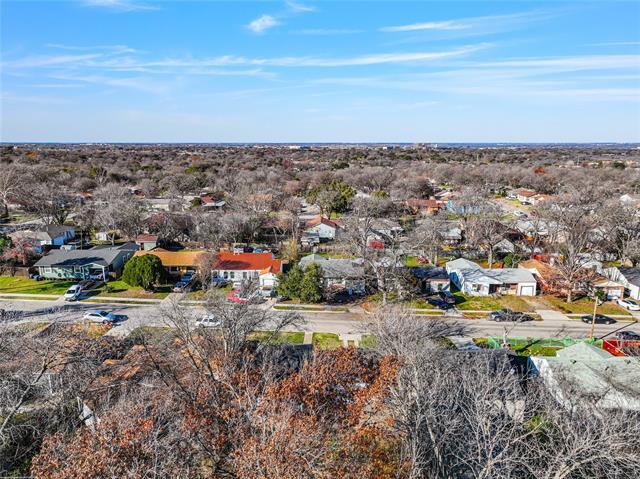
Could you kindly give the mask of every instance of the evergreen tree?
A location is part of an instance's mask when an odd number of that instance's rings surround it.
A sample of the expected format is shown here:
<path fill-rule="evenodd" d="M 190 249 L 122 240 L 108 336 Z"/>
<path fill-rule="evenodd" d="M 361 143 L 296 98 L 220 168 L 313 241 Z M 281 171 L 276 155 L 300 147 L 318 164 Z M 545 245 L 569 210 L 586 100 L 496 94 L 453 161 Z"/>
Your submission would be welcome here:
<path fill-rule="evenodd" d="M 290 271 L 280 277 L 278 284 L 278 293 L 285 298 L 296 299 L 300 298 L 300 289 L 304 273 L 299 265 L 295 265 Z"/>
<path fill-rule="evenodd" d="M 300 286 L 299 299 L 305 303 L 316 303 L 322 301 L 323 291 L 323 276 L 321 267 L 316 263 L 310 263 L 307 267 L 304 273 Z"/>
<path fill-rule="evenodd" d="M 161 284 L 166 282 L 166 272 L 160 260 L 157 256 L 150 254 L 140 256 L 136 256 L 130 259 L 125 265 L 123 276 L 122 278 L 124 282 L 131 286 L 140 286 L 146 290 L 151 290 L 154 285 Z"/>

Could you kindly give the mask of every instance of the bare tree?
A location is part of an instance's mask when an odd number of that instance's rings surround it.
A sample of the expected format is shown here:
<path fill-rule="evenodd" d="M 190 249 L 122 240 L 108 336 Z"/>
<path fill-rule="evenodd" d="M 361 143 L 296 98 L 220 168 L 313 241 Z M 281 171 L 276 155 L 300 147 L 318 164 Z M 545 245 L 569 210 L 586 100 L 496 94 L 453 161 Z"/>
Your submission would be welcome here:
<path fill-rule="evenodd" d="M 578 193 L 572 193 L 561 196 L 555 201 L 549 202 L 541 212 L 548 223 L 553 225 L 555 242 L 549 245 L 557 255 L 556 266 L 566 285 L 567 297 L 567 302 L 571 302 L 574 292 L 581 282 L 585 282 L 594 272 L 584 268 L 593 258 L 595 251 L 594 235 L 599 225 L 598 217 L 595 204 L 585 200 L 584 196 Z"/>

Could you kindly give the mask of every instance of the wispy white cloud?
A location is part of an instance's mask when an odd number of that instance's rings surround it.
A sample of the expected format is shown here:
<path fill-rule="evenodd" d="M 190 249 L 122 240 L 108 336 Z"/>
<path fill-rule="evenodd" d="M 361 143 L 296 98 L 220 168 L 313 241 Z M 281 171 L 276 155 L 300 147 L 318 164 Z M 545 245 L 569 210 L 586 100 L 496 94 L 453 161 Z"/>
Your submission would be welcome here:
<path fill-rule="evenodd" d="M 595 43 L 587 44 L 586 46 L 606 47 L 609 46 L 638 46 L 640 45 L 640 41 L 620 41 L 616 42 L 607 42 Z"/>
<path fill-rule="evenodd" d="M 363 33 L 365 30 L 357 29 L 327 29 L 322 28 L 318 29 L 304 29 L 291 32 L 295 34 L 306 35 L 330 36 L 335 35 L 345 35 Z"/>
<path fill-rule="evenodd" d="M 272 28 L 283 24 L 285 20 L 291 17 L 306 13 L 315 12 L 316 8 L 312 6 L 301 3 L 292 0 L 290 1 L 284 1 L 285 8 L 277 13 L 268 14 L 264 14 L 250 22 L 246 27 L 246 28 L 255 33 L 261 34 Z"/>
<path fill-rule="evenodd" d="M 471 28 L 470 24 L 460 22 L 451 20 L 452 21 L 426 22 L 395 26 L 384 27 L 379 30 L 386 32 L 405 32 L 423 30 L 458 30 Z"/>
<path fill-rule="evenodd" d="M 255 33 L 260 34 L 271 28 L 272 28 L 281 24 L 274 16 L 265 14 L 247 24 L 247 28 Z"/>
<path fill-rule="evenodd" d="M 430 31 L 463 31 L 472 30 L 478 33 L 489 33 L 498 30 L 507 30 L 533 22 L 542 20 L 551 17 L 554 13 L 543 11 L 531 11 L 509 14 L 483 16 L 437 21 L 420 22 L 409 24 L 382 27 L 379 30 L 383 32 L 405 32 Z"/>
<path fill-rule="evenodd" d="M 199 59 L 168 59 L 137 64 L 137 66 L 156 67 L 219 66 L 240 66 L 245 65 L 279 67 L 338 67 L 361 66 L 400 63 L 420 63 L 455 57 L 463 56 L 488 47 L 487 44 L 465 46 L 455 49 L 430 52 L 413 52 L 409 53 L 401 52 L 373 54 L 350 57 L 297 57 L 251 58 L 235 56 L 227 56 Z M 115 64 L 107 62 L 104 65 Z"/>
<path fill-rule="evenodd" d="M 105 51 L 114 53 L 118 54 L 123 53 L 135 53 L 140 51 L 129 47 L 125 45 L 107 45 L 85 46 L 70 45 L 53 43 L 48 43 L 43 46 L 48 48 L 71 51 Z"/>
<path fill-rule="evenodd" d="M 491 96 L 502 98 L 515 98 L 526 101 L 531 98 L 552 98 L 556 100 L 607 101 L 640 101 L 640 88 L 625 82 L 635 76 L 640 62 L 640 55 L 605 55 L 599 56 L 544 58 L 527 58 L 490 62 L 457 61 L 453 63 L 459 68 L 392 76 L 344 76 L 315 79 L 314 83 L 355 88 L 388 89 L 456 95 Z M 595 76 L 590 72 L 606 72 L 604 77 Z M 612 76 L 611 72 L 622 73 Z"/>
<path fill-rule="evenodd" d="M 298 2 L 292 1 L 286 1 L 285 3 L 288 8 L 293 12 L 304 13 L 311 12 L 315 12 L 317 9 L 313 6 L 303 4 Z"/>
<path fill-rule="evenodd" d="M 640 55 L 594 55 L 592 56 L 556 57 L 546 58 L 534 58 L 512 59 L 508 60 L 479 63 L 475 65 L 487 68 L 520 68 L 543 69 L 548 73 L 556 73 L 570 71 L 595 70 L 624 69 L 638 69 L 640 66 Z"/>
<path fill-rule="evenodd" d="M 76 64 L 82 64 L 88 61 L 102 57 L 102 54 L 98 53 L 86 53 L 88 54 L 70 55 L 39 55 L 29 56 L 19 60 L 2 62 L 2 66 L 20 69 L 36 68 Z"/>
<path fill-rule="evenodd" d="M 31 69 L 64 66 L 97 70 L 128 71 L 168 73 L 174 69 L 224 67 L 230 69 L 243 66 L 260 67 L 342 67 L 390 64 L 419 64 L 448 58 L 461 57 L 488 47 L 488 44 L 475 44 L 447 50 L 422 52 L 398 52 L 370 54 L 348 57 L 302 57 L 298 56 L 263 58 L 256 58 L 228 55 L 209 58 L 170 58 L 146 61 L 127 55 L 108 55 L 104 53 L 91 53 L 75 55 L 50 55 L 34 56 L 11 61 L 6 61 L 1 65 L 10 69 Z M 257 74 L 257 70 L 249 70 L 249 74 Z M 232 69 L 226 74 L 234 74 Z M 242 73 L 235 70 L 235 74 Z"/>
<path fill-rule="evenodd" d="M 89 7 L 96 7 L 108 9 L 114 11 L 121 12 L 144 11 L 158 10 L 160 8 L 156 5 L 130 0 L 81 0 L 82 4 Z"/>

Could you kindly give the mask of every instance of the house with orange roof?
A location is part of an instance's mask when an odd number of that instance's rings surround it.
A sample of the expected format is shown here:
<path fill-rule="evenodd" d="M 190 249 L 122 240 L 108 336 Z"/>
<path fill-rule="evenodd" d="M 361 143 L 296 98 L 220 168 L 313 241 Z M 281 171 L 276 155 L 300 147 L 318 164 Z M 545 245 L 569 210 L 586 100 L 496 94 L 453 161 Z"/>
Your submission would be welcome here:
<path fill-rule="evenodd" d="M 277 287 L 277 276 L 282 270 L 282 261 L 275 258 L 272 252 L 248 253 L 219 252 L 212 272 L 213 277 L 231 281 L 238 287 L 244 281 L 257 280 L 260 288 L 267 289 L 271 289 Z"/>
<path fill-rule="evenodd" d="M 156 248 L 149 251 L 137 251 L 134 256 L 141 256 L 149 254 L 153 255 L 159 258 L 166 271 L 171 275 L 180 275 L 189 271 L 197 271 L 202 256 L 207 252 L 200 250 L 189 250 L 171 251 L 161 248 Z"/>
<path fill-rule="evenodd" d="M 306 222 L 304 233 L 310 235 L 317 235 L 320 240 L 331 240 L 335 239 L 339 227 L 338 223 L 320 215 Z"/>

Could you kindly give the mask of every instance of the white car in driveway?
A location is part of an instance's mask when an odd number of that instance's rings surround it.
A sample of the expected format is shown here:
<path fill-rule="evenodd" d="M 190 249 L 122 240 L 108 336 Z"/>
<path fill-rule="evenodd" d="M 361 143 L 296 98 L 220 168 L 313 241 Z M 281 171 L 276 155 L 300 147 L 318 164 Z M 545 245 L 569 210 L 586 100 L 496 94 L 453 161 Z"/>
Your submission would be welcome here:
<path fill-rule="evenodd" d="M 78 284 L 69 287 L 67 291 L 65 292 L 64 296 L 64 300 L 67 301 L 77 301 L 80 297 L 82 290 L 81 286 Z"/>
<path fill-rule="evenodd" d="M 210 314 L 205 314 L 203 317 L 196 320 L 196 325 L 198 325 L 204 327 L 219 327 L 221 323 L 219 319 L 217 319 L 214 315 Z"/>
<path fill-rule="evenodd" d="M 629 299 L 618 299 L 617 302 L 618 304 L 628 310 L 633 311 L 640 311 L 640 304 L 633 300 Z"/>
<path fill-rule="evenodd" d="M 95 322 L 105 324 L 113 324 L 120 320 L 125 318 L 121 315 L 115 315 L 114 313 L 101 310 L 91 310 L 86 313 L 83 317 L 83 319 L 91 322 Z"/>

